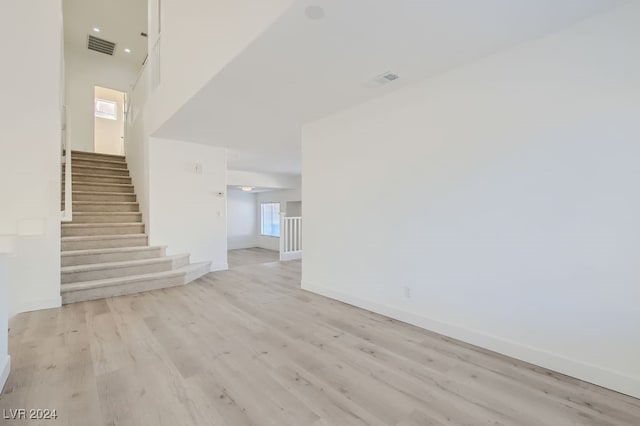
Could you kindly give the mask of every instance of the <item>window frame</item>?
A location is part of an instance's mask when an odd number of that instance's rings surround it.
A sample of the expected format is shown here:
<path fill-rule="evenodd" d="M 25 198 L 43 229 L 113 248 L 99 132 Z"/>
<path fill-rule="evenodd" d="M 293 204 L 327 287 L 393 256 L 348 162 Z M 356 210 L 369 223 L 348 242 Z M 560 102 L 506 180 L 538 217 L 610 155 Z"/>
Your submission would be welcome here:
<path fill-rule="evenodd" d="M 114 121 L 118 121 L 118 102 L 99 98 L 95 98 L 94 107 L 94 118 L 100 118 Z M 102 112 L 98 110 L 98 101 L 107 104 L 114 104 L 114 111 L 113 115 Z"/>
<path fill-rule="evenodd" d="M 267 201 L 269 202 L 260 202 L 260 235 L 265 237 L 280 238 L 281 234 L 280 224 L 281 202 Z M 264 218 L 265 214 L 264 213 L 264 206 L 269 205 L 278 205 L 277 215 L 278 231 L 278 235 L 269 234 L 265 233 Z M 271 214 L 272 221 L 271 226 L 273 229 L 273 208 Z"/>

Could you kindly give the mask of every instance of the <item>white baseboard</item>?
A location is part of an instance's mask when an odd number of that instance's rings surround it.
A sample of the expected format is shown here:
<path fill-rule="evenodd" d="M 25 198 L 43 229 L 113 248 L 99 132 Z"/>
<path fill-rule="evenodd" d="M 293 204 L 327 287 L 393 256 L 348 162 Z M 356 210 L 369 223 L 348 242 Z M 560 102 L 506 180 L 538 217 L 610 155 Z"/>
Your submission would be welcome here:
<path fill-rule="evenodd" d="M 408 323 L 455 339 L 515 358 L 532 364 L 635 397 L 640 399 L 640 378 L 627 376 L 620 373 L 531 347 L 495 336 L 489 335 L 477 330 L 468 329 L 436 320 L 417 313 L 405 311 L 391 306 L 381 304 L 343 293 L 324 287 L 302 282 L 302 289 Z"/>
<path fill-rule="evenodd" d="M 302 257 L 302 251 L 298 251 L 294 252 L 282 253 L 280 256 L 280 260 L 283 261 L 294 260 L 303 258 Z"/>
<path fill-rule="evenodd" d="M 228 263 L 221 263 L 219 264 L 211 264 L 210 268 L 210 272 L 212 272 L 228 270 Z"/>
<path fill-rule="evenodd" d="M 39 310 L 55 308 L 62 306 L 61 300 L 60 296 L 49 299 L 39 300 L 26 302 L 21 304 L 17 306 L 12 310 L 11 317 L 19 313 L 28 312 Z"/>
<path fill-rule="evenodd" d="M 0 393 L 1 393 L 8 378 L 10 373 L 11 359 L 9 355 L 5 355 L 7 356 L 1 361 L 0 362 Z"/>

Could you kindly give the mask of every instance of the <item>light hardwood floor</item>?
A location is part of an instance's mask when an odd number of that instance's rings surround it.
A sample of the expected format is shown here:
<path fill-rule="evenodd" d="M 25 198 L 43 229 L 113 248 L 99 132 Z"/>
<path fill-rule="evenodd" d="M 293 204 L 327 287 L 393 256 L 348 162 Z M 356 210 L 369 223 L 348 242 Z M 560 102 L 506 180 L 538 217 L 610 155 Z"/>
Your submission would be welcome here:
<path fill-rule="evenodd" d="M 458 342 L 403 323 L 300 290 L 300 261 L 239 266 L 227 272 L 211 273 L 189 285 L 145 293 L 67 305 L 62 308 L 19 315 L 11 322 L 10 341 L 13 370 L 0 401 L 0 408 L 57 408 L 59 419 L 37 424 L 92 425 L 406 425 L 640 425 L 640 400 L 632 398 Z M 24 421 L 1 420 L 1 424 L 30 424 Z"/>
<path fill-rule="evenodd" d="M 256 248 L 229 250 L 228 253 L 228 264 L 230 269 L 231 269 L 243 266 L 279 261 L 279 252 L 277 251 L 260 248 Z"/>

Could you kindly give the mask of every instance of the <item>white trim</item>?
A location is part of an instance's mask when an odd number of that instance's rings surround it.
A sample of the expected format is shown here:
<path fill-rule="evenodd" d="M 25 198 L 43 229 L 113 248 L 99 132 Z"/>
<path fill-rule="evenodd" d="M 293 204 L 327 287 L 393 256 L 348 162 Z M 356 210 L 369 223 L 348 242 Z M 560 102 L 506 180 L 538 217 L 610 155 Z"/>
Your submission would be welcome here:
<path fill-rule="evenodd" d="M 283 261 L 287 261 L 291 260 L 300 259 L 302 258 L 302 251 L 297 251 L 293 252 L 285 252 L 280 254 L 280 260 Z"/>
<path fill-rule="evenodd" d="M 405 311 L 392 306 L 384 305 L 306 282 L 302 282 L 302 289 L 380 314 L 468 343 L 573 377 L 640 399 L 640 378 L 627 376 L 620 373 L 531 347 L 495 336 L 488 335 L 478 330 L 468 329 L 433 319 L 417 313 Z"/>
<path fill-rule="evenodd" d="M 3 390 L 10 373 L 11 363 L 11 358 L 8 354 L 0 364 L 0 393 Z"/>
<path fill-rule="evenodd" d="M 10 317 L 17 314 L 21 313 L 34 311 L 47 309 L 58 308 L 62 306 L 61 297 L 59 296 L 51 299 L 48 299 L 32 301 L 20 304 L 10 315 Z"/>
<path fill-rule="evenodd" d="M 219 264 L 211 264 L 210 268 L 210 272 L 224 271 L 229 269 L 228 264 L 229 263 L 223 263 Z"/>

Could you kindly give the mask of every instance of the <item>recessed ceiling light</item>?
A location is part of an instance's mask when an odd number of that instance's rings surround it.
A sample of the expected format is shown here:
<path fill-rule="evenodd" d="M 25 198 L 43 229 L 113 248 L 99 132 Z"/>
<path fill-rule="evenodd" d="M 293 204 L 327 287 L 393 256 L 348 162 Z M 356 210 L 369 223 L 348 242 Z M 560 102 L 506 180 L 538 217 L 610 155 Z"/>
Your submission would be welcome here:
<path fill-rule="evenodd" d="M 94 27 L 93 30 L 94 32 L 98 32 L 99 33 L 101 31 L 100 28 L 96 27 Z"/>
<path fill-rule="evenodd" d="M 320 19 L 324 17 L 324 10 L 322 7 L 318 6 L 308 6 L 305 10 L 305 14 L 309 19 L 316 20 Z"/>
<path fill-rule="evenodd" d="M 242 189 L 240 190 L 247 192 L 253 191 L 254 187 L 248 186 L 243 186 L 239 188 Z"/>
<path fill-rule="evenodd" d="M 124 52 L 129 53 L 131 53 L 131 49 L 127 48 L 126 49 L 125 47 Z"/>

